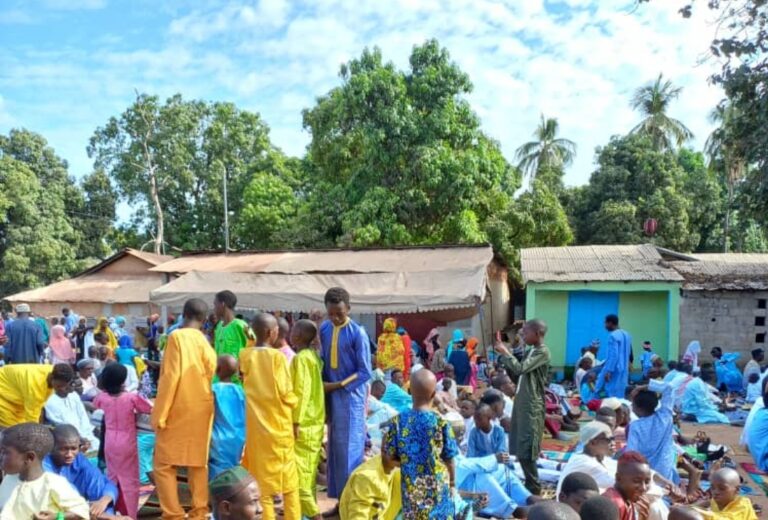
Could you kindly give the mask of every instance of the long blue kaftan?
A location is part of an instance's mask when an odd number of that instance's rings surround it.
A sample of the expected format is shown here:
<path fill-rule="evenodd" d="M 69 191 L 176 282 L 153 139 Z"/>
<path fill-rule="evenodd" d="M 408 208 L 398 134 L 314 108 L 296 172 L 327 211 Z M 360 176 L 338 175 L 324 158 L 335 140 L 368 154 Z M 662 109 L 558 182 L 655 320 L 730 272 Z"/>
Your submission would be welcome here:
<path fill-rule="evenodd" d="M 596 391 L 604 390 L 607 397 L 624 398 L 626 389 L 629 382 L 629 362 L 632 346 L 631 336 L 624 330 L 619 329 L 610 333 L 610 337 L 607 351 L 607 356 L 597 380 Z M 611 374 L 610 381 L 605 381 L 606 374 Z"/>
<path fill-rule="evenodd" d="M 245 441 L 245 395 L 242 387 L 234 383 L 224 383 L 220 382 L 212 385 L 215 407 L 215 411 L 209 455 L 209 480 L 213 480 L 216 476 L 226 470 L 239 465 L 242 458 Z"/>
<path fill-rule="evenodd" d="M 749 450 L 754 460 L 755 465 L 764 472 L 768 472 L 768 408 L 762 408 L 756 414 L 753 419 L 748 425 L 749 429 L 748 442 Z"/>
<path fill-rule="evenodd" d="M 411 408 L 413 404 L 412 398 L 408 393 L 398 386 L 391 382 L 386 384 L 386 389 L 384 394 L 381 399 L 381 402 L 393 407 L 399 413 L 407 410 Z"/>
<path fill-rule="evenodd" d="M 724 384 L 729 392 L 740 392 L 742 389 L 743 377 L 741 372 L 738 368 L 735 363 L 740 357 L 740 353 L 724 353 L 720 359 L 714 362 L 717 379 L 717 386 L 719 390 Z"/>
<path fill-rule="evenodd" d="M 505 518 L 512 518 L 514 512 L 518 507 L 527 505 L 528 497 L 532 495 L 525 487 L 512 469 L 499 464 L 495 455 L 469 458 L 459 454 L 455 458 L 457 487 L 462 491 L 477 493 L 488 493 L 488 505 L 480 512 L 488 517 Z"/>
<path fill-rule="evenodd" d="M 674 431 L 673 418 L 673 407 L 674 397 L 672 388 L 669 384 L 661 383 L 655 380 L 651 380 L 648 386 L 650 391 L 662 394 L 660 406 L 654 413 L 649 416 L 640 418 L 632 422 L 629 434 L 627 449 L 638 452 L 645 456 L 649 463 L 651 468 L 665 478 L 674 482 L 679 482 L 679 476 L 676 470 L 677 454 L 673 438 Z"/>
<path fill-rule="evenodd" d="M 654 356 L 653 352 L 649 350 L 644 350 L 644 351 L 641 357 L 641 365 L 643 378 L 646 378 L 648 375 L 648 373 L 652 367 L 652 364 Z"/>
<path fill-rule="evenodd" d="M 483 457 L 500 453 L 508 453 L 507 437 L 501 426 L 493 425 L 491 432 L 486 434 L 476 427 L 473 428 L 469 436 L 467 456 L 471 458 L 478 457 Z"/>
<path fill-rule="evenodd" d="M 704 424 L 730 424 L 729 419 L 723 414 L 719 412 L 713 400 L 709 386 L 698 377 L 691 380 L 686 386 L 682 402 L 682 410 L 684 414 L 692 415 L 696 417 L 697 422 Z"/>
<path fill-rule="evenodd" d="M 118 490 L 116 485 L 111 481 L 93 464 L 81 453 L 78 453 L 73 463 L 68 466 L 56 466 L 51 456 L 47 455 L 43 460 L 43 467 L 44 471 L 57 474 L 67 479 L 82 497 L 89 502 L 94 502 L 108 495 L 112 500 L 112 505 L 107 508 L 106 512 L 114 515 L 114 506 L 118 498 Z"/>
<path fill-rule="evenodd" d="M 345 325 L 338 327 L 327 320 L 321 324 L 319 333 L 322 348 L 323 370 L 323 381 L 328 382 L 340 382 L 355 374 L 358 378 L 344 387 L 328 395 L 329 411 L 328 497 L 339 498 L 350 475 L 364 460 L 366 434 L 365 411 L 367 392 L 367 383 L 371 377 L 370 343 L 366 332 L 360 325 L 349 319 Z"/>

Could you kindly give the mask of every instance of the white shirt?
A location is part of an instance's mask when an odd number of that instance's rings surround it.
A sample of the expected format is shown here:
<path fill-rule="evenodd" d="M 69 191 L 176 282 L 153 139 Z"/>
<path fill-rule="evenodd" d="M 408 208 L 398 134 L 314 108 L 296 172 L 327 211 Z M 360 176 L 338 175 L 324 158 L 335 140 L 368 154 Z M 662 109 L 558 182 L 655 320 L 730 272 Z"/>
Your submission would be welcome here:
<path fill-rule="evenodd" d="M 26 482 L 19 482 L 14 488 L 5 506 L 0 514 L 0 520 L 18 520 L 31 517 L 41 511 L 62 511 L 72 513 L 84 519 L 90 519 L 89 504 L 79 494 L 66 478 L 52 473 L 43 473 L 41 477 L 35 480 Z"/>
<path fill-rule="evenodd" d="M 563 468 L 557 487 L 556 496 L 559 496 L 561 490 L 562 482 L 568 474 L 576 472 L 582 472 L 592 476 L 600 489 L 601 494 L 607 489 L 611 487 L 615 484 L 615 478 L 617 470 L 617 461 L 610 458 L 604 458 L 601 463 L 594 457 L 581 453 L 574 453 Z"/>
<path fill-rule="evenodd" d="M 46 420 L 54 425 L 69 424 L 75 427 L 82 438 L 86 439 L 90 442 L 92 450 L 98 450 L 99 446 L 99 440 L 94 434 L 94 429 L 87 412 L 79 396 L 76 392 L 70 392 L 65 399 L 54 393 L 48 399 L 44 407 L 45 411 Z"/>
<path fill-rule="evenodd" d="M 514 404 L 514 400 L 509 397 L 506 395 L 504 395 L 504 412 L 503 410 L 504 417 L 511 418 L 512 416 Z"/>
<path fill-rule="evenodd" d="M 0 511 L 3 508 L 9 499 L 12 493 L 20 481 L 17 474 L 5 474 L 0 485 Z"/>

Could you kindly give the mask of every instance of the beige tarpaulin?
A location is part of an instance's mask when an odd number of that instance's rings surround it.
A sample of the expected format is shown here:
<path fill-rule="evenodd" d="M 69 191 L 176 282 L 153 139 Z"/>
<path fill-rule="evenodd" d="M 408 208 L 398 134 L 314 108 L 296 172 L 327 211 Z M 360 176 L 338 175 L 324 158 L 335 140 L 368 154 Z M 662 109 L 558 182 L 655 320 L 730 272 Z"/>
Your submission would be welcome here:
<path fill-rule="evenodd" d="M 347 289 L 351 295 L 353 312 L 364 314 L 389 313 L 410 313 L 478 306 L 485 299 L 488 262 L 479 262 L 474 265 L 451 269 L 435 265 L 433 271 L 401 272 L 309 274 L 251 273 L 229 272 L 190 272 L 151 292 L 151 302 L 179 309 L 188 298 L 196 297 L 211 302 L 216 293 L 226 288 L 238 295 L 238 308 L 271 311 L 308 312 L 324 308 L 323 298 L 328 288 L 338 286 Z"/>

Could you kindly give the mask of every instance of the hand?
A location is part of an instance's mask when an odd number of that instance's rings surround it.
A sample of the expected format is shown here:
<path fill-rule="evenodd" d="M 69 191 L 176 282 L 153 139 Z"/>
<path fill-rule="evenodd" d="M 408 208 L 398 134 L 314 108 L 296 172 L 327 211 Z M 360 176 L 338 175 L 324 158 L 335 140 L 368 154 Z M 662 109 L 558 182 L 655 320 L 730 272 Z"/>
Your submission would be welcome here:
<path fill-rule="evenodd" d="M 501 464 L 507 464 L 509 461 L 509 454 L 507 453 L 497 453 L 496 456 L 497 461 Z"/>
<path fill-rule="evenodd" d="M 83 453 L 87 453 L 91 448 L 91 443 L 90 441 L 85 439 L 81 439 L 80 451 Z"/>
<path fill-rule="evenodd" d="M 650 499 L 647 494 L 641 497 L 635 504 L 636 509 L 638 514 L 638 518 L 648 518 L 649 514 L 650 506 Z"/>
<path fill-rule="evenodd" d="M 510 357 L 512 355 L 508 348 L 502 342 L 498 341 L 494 344 L 494 350 L 499 354 L 503 356 Z"/>
<path fill-rule="evenodd" d="M 92 517 L 98 517 L 104 514 L 106 510 L 112 502 L 112 498 L 106 496 L 90 504 L 90 513 Z"/>
<path fill-rule="evenodd" d="M 48 511 L 42 511 L 37 513 L 33 516 L 33 520 L 55 520 L 56 516 L 56 514 L 52 512 Z"/>
<path fill-rule="evenodd" d="M 688 500 L 686 494 L 677 486 L 671 484 L 665 487 L 669 495 L 670 501 L 678 503 L 684 503 Z"/>
<path fill-rule="evenodd" d="M 610 382 L 611 378 L 611 373 L 609 372 L 605 372 L 604 377 L 604 381 L 606 382 Z"/>

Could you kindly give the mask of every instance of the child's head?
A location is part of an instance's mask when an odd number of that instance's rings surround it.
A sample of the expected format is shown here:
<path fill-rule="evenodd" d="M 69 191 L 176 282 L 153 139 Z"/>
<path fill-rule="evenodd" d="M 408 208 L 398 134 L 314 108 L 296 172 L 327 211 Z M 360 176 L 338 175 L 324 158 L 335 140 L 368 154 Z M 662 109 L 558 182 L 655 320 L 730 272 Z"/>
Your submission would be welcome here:
<path fill-rule="evenodd" d="M 306 319 L 296 321 L 292 328 L 290 336 L 290 342 L 293 347 L 298 350 L 305 348 L 310 347 L 317 335 L 317 326 L 313 321 Z"/>
<path fill-rule="evenodd" d="M 53 366 L 53 368 L 47 379 L 48 387 L 53 389 L 56 394 L 61 397 L 66 397 L 71 391 L 71 385 L 72 381 L 75 377 L 74 371 L 70 365 L 66 364 L 58 364 Z"/>
<path fill-rule="evenodd" d="M 652 346 L 651 342 L 646 340 L 646 341 L 643 342 L 642 347 L 645 351 L 651 351 L 652 347 Z"/>
<path fill-rule="evenodd" d="M 108 341 L 107 335 L 103 332 L 99 332 L 94 334 L 94 340 L 96 344 L 101 345 L 107 345 Z"/>
<path fill-rule="evenodd" d="M 208 312 L 208 306 L 204 300 L 197 298 L 191 298 L 184 303 L 183 314 L 184 321 L 190 324 L 193 323 L 201 327 L 205 320 Z"/>
<path fill-rule="evenodd" d="M 341 326 L 346 323 L 351 308 L 350 303 L 350 294 L 344 289 L 339 287 L 335 287 L 328 290 L 325 295 L 324 300 L 328 319 L 336 326 Z"/>
<path fill-rule="evenodd" d="M 476 409 L 474 416 L 474 423 L 476 428 L 485 433 L 490 433 L 492 429 L 492 421 L 494 418 L 494 413 L 490 406 L 486 404 L 480 404 Z"/>
<path fill-rule="evenodd" d="M 42 469 L 42 460 L 51 450 L 53 446 L 53 437 L 48 427 L 37 423 L 23 423 L 11 427 L 3 431 L 1 444 L 2 468 L 6 474 L 19 474 L 22 481 L 29 470 Z"/>
<path fill-rule="evenodd" d="M 581 518 L 592 520 L 614 520 L 619 518 L 619 511 L 617 506 L 610 498 L 600 495 L 598 496 L 594 496 L 583 503 L 580 510 Z"/>
<path fill-rule="evenodd" d="M 537 346 L 541 345 L 547 332 L 547 325 L 543 320 L 537 319 L 526 321 L 522 329 L 523 338 L 526 345 Z"/>
<path fill-rule="evenodd" d="M 218 357 L 217 362 L 216 374 L 220 382 L 230 382 L 233 377 L 237 374 L 238 366 L 237 360 L 231 355 L 225 354 Z"/>
<path fill-rule="evenodd" d="M 110 395 L 120 395 L 123 391 L 123 387 L 127 378 L 127 368 L 123 365 L 119 363 L 110 363 L 105 366 L 101 374 L 99 385 L 101 389 Z"/>
<path fill-rule="evenodd" d="M 477 407 L 475 401 L 469 399 L 461 400 L 460 407 L 460 414 L 464 419 L 468 419 L 474 416 L 475 411 Z"/>
<path fill-rule="evenodd" d="M 447 363 L 444 368 L 444 377 L 452 379 L 455 379 L 455 368 L 453 364 L 449 363 Z"/>
<path fill-rule="evenodd" d="M 500 391 L 493 389 L 488 389 L 483 395 L 481 399 L 481 403 L 485 404 L 491 407 L 494 413 L 495 418 L 499 418 L 503 417 L 504 413 L 504 404 L 505 406 L 503 395 Z"/>
<path fill-rule="evenodd" d="M 80 450 L 81 439 L 78 431 L 74 426 L 67 424 L 56 426 L 53 431 L 53 437 L 54 443 L 51 453 L 51 457 L 56 466 L 69 466 L 73 464 L 77 455 Z"/>
<path fill-rule="evenodd" d="M 291 329 L 290 325 L 287 320 L 283 317 L 278 317 L 277 319 L 279 332 L 278 337 L 278 343 L 282 346 L 289 342 Z"/>
<path fill-rule="evenodd" d="M 574 472 L 567 475 L 563 480 L 558 498 L 559 502 L 567 504 L 578 513 L 581 511 L 582 504 L 591 498 L 600 494 L 599 488 L 594 478 L 588 474 L 580 472 Z"/>
<path fill-rule="evenodd" d="M 89 347 L 88 352 L 88 357 L 92 359 L 97 359 L 98 357 L 98 347 L 95 345 L 93 345 Z"/>
<path fill-rule="evenodd" d="M 415 372 L 410 378 L 411 386 L 411 393 L 413 400 L 414 407 L 424 405 L 432 402 L 436 392 L 436 377 L 429 369 L 422 369 Z"/>
<path fill-rule="evenodd" d="M 455 381 L 453 379 L 449 378 L 444 378 L 441 382 L 441 386 L 442 386 L 441 390 L 446 393 L 450 392 L 452 387 L 455 385 Z"/>
<path fill-rule="evenodd" d="M 514 398 L 516 391 L 516 387 L 515 385 L 506 373 L 500 373 L 492 378 L 492 387 L 500 391 L 505 395 L 511 398 Z"/>
<path fill-rule="evenodd" d="M 593 365 L 593 361 L 591 357 L 582 357 L 580 360 L 579 364 L 579 368 L 583 370 L 588 371 L 592 369 Z"/>
<path fill-rule="evenodd" d="M 528 520 L 579 520 L 579 515 L 571 508 L 567 505 L 559 502 L 549 501 L 543 501 L 537 503 L 530 508 L 527 515 Z"/>
<path fill-rule="evenodd" d="M 257 339 L 257 344 L 260 346 L 276 346 L 279 334 L 279 328 L 277 319 L 272 314 L 266 313 L 260 313 L 253 318 L 252 327 Z"/>
<path fill-rule="evenodd" d="M 678 362 L 674 360 L 670 360 L 667 365 L 670 371 L 679 369 L 678 368 Z"/>
<path fill-rule="evenodd" d="M 213 510 L 213 517 L 217 520 L 250 520 L 256 517 L 259 497 L 257 485 L 253 477 L 241 466 L 236 466 L 217 475 L 209 484 L 209 488 Z"/>
<path fill-rule="evenodd" d="M 722 468 L 714 473 L 710 478 L 712 498 L 721 510 L 733 501 L 738 495 L 740 484 L 740 478 L 737 472 L 730 468 Z"/>
<path fill-rule="evenodd" d="M 376 399 L 380 400 L 386 392 L 386 385 L 383 381 L 379 380 L 375 380 L 371 385 L 371 393 Z"/>
<path fill-rule="evenodd" d="M 752 384 L 758 383 L 760 379 L 760 374 L 756 373 L 751 373 L 748 379 L 748 381 L 751 385 Z"/>
<path fill-rule="evenodd" d="M 658 405 L 658 396 L 656 393 L 649 390 L 642 390 L 635 394 L 632 403 L 632 410 L 639 418 L 648 417 L 654 413 Z"/>
<path fill-rule="evenodd" d="M 394 369 L 391 373 L 391 379 L 392 383 L 399 387 L 403 388 L 404 382 L 404 375 L 402 370 L 398 369 Z"/>
<path fill-rule="evenodd" d="M 105 346 L 101 346 L 99 347 L 98 348 L 98 359 L 103 362 L 107 360 L 109 356 L 109 351 L 107 347 Z"/>
<path fill-rule="evenodd" d="M 764 358 L 764 349 L 760 348 L 756 348 L 751 351 L 752 359 L 759 363 L 763 362 Z"/>
<path fill-rule="evenodd" d="M 720 359 L 722 357 L 723 353 L 721 348 L 719 347 L 713 347 L 710 353 L 712 357 L 716 359 Z"/>
<path fill-rule="evenodd" d="M 651 480 L 651 471 L 648 463 L 644 456 L 637 452 L 631 451 L 627 451 L 619 458 L 615 486 L 624 499 L 632 503 L 636 502 L 648 491 Z"/>

